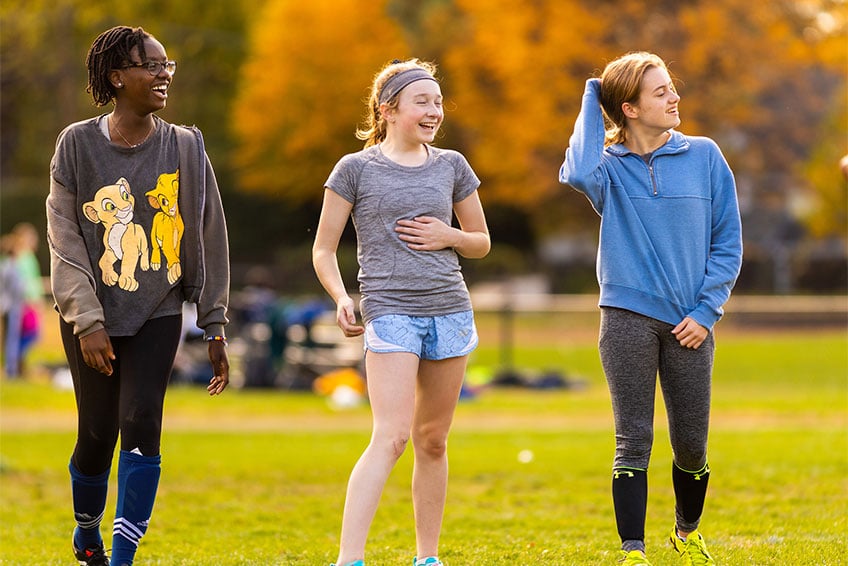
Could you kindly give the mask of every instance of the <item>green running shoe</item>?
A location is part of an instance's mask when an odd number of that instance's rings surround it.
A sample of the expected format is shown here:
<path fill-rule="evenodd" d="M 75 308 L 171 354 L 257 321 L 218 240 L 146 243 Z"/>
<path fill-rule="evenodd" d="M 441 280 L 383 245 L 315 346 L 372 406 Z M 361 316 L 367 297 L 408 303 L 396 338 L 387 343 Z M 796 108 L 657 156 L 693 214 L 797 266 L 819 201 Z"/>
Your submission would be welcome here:
<path fill-rule="evenodd" d="M 640 550 L 624 551 L 623 549 L 620 553 L 620 557 L 617 563 L 626 566 L 651 566 L 651 564 Z"/>
<path fill-rule="evenodd" d="M 715 566 L 715 561 L 711 556 L 708 551 L 703 537 L 697 530 L 690 533 L 684 541 L 677 534 L 676 528 L 673 528 L 670 537 L 670 541 L 674 549 L 681 555 L 682 563 L 688 566 Z"/>

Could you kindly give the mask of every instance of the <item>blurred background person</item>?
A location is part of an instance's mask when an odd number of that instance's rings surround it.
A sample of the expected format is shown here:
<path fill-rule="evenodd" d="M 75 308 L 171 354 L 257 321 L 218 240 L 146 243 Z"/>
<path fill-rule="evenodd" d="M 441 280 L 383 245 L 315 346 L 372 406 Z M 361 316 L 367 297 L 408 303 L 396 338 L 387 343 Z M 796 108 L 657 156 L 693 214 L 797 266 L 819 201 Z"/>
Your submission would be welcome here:
<path fill-rule="evenodd" d="M 8 378 L 14 378 L 19 376 L 20 362 L 22 315 L 26 294 L 24 277 L 19 266 L 15 234 L 5 234 L 0 239 L 0 313 L 2 313 L 2 337 L 3 371 Z"/>
<path fill-rule="evenodd" d="M 25 375 L 27 370 L 27 354 L 39 339 L 42 323 L 41 317 L 45 292 L 45 288 L 39 263 L 36 253 L 40 240 L 38 232 L 32 224 L 27 222 L 20 222 L 13 227 L 12 233 L 15 237 L 13 241 L 17 247 L 16 256 L 16 264 L 21 275 L 24 289 L 24 296 L 22 309 L 18 359 L 19 369 L 19 375 Z"/>

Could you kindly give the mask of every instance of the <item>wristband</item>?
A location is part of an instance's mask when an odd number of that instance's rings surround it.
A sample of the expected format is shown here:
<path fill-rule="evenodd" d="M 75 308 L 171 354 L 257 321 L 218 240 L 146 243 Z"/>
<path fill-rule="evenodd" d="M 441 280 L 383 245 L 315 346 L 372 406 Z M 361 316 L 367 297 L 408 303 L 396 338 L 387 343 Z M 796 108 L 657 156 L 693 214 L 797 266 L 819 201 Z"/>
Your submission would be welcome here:
<path fill-rule="evenodd" d="M 227 340 L 224 336 L 220 336 L 216 335 L 217 336 L 207 336 L 204 341 L 210 342 L 217 341 L 222 342 L 225 346 L 228 344 Z"/>

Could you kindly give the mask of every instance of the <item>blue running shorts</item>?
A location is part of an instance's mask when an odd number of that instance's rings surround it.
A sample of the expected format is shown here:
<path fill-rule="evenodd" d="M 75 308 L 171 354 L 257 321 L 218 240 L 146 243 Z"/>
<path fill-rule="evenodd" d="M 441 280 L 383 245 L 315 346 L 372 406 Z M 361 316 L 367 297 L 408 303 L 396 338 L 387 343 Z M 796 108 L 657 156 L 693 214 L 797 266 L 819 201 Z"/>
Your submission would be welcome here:
<path fill-rule="evenodd" d="M 420 359 L 439 360 L 467 355 L 475 349 L 479 341 L 472 310 L 442 316 L 426 317 L 399 315 L 385 315 L 378 317 L 367 323 L 364 339 L 364 349 L 377 353 L 408 352 L 417 355 Z"/>

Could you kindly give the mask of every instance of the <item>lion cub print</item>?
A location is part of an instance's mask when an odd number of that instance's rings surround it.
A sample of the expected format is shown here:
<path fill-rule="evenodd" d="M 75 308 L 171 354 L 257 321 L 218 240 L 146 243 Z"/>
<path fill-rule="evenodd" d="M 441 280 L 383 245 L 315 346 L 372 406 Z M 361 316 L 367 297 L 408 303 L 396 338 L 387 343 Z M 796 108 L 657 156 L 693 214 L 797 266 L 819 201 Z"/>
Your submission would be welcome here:
<path fill-rule="evenodd" d="M 145 193 L 151 206 L 159 210 L 154 217 L 150 237 L 152 249 L 151 265 L 154 270 L 159 270 L 162 263 L 161 255 L 164 255 L 167 262 L 167 277 L 170 284 L 175 283 L 181 275 L 180 252 L 181 241 L 184 230 L 184 223 L 178 208 L 179 178 L 179 170 L 172 174 L 164 173 L 159 176 L 156 188 Z"/>
<path fill-rule="evenodd" d="M 102 186 L 96 193 L 93 200 L 84 204 L 82 208 L 85 217 L 93 223 L 103 225 L 105 229 L 103 237 L 104 251 L 98 263 L 103 281 L 108 286 L 118 285 L 121 289 L 132 292 L 137 290 L 139 285 L 135 277 L 135 272 L 140 260 L 141 269 L 146 272 L 150 266 L 148 255 L 148 242 L 144 231 L 141 226 L 132 222 L 133 216 L 134 198 L 131 193 L 129 184 L 123 176 L 113 185 Z M 120 260 L 120 271 L 116 272 L 113 265 Z"/>

